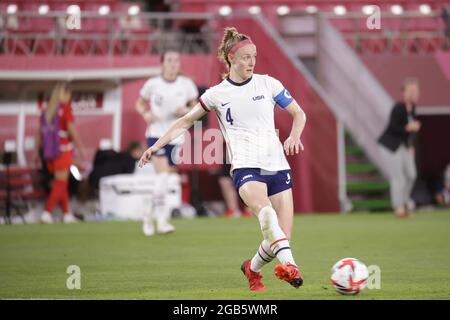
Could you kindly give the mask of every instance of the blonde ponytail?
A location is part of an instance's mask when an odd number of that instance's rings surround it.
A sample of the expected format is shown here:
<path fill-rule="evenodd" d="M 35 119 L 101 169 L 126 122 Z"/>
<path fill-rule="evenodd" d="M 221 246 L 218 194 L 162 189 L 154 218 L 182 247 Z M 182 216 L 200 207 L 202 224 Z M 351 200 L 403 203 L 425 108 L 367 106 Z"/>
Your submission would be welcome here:
<path fill-rule="evenodd" d="M 56 112 L 58 108 L 57 108 L 61 101 L 61 97 L 62 93 L 69 89 L 68 87 L 68 83 L 64 82 L 58 82 L 54 87 L 53 89 L 50 97 L 49 102 L 45 110 L 45 114 L 47 123 L 50 123 L 55 115 Z"/>
<path fill-rule="evenodd" d="M 250 39 L 247 35 L 239 33 L 236 28 L 232 27 L 226 27 L 224 30 L 224 34 L 220 45 L 218 49 L 218 57 L 220 61 L 224 64 L 228 71 L 228 72 L 223 75 L 224 78 L 229 75 L 229 71 L 231 64 L 228 58 L 228 54 L 233 47 L 235 45 L 241 41 L 245 40 Z"/>

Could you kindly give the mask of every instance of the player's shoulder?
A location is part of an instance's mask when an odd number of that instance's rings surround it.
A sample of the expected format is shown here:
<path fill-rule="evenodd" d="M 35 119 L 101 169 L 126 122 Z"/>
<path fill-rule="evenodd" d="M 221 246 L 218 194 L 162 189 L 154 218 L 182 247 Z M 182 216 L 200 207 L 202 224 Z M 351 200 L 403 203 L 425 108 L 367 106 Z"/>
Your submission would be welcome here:
<path fill-rule="evenodd" d="M 279 80 L 267 74 L 254 74 L 253 76 L 256 81 L 260 83 L 262 83 L 268 86 L 270 86 L 275 82 L 279 82 Z"/>
<path fill-rule="evenodd" d="M 215 85 L 214 85 L 210 87 L 205 91 L 207 91 L 211 93 L 215 93 L 220 92 L 227 88 L 229 86 L 229 82 L 225 79 L 223 79 L 223 80 Z"/>
<path fill-rule="evenodd" d="M 153 76 L 155 77 L 151 77 L 145 82 L 144 86 L 152 86 L 157 85 L 162 82 L 162 80 L 161 76 Z"/>
<path fill-rule="evenodd" d="M 257 80 L 265 80 L 269 78 L 270 76 L 267 74 L 258 74 L 254 73 L 252 77 Z"/>
<path fill-rule="evenodd" d="M 183 83 L 193 83 L 192 77 L 191 79 L 189 76 L 183 74 L 179 74 L 181 75 L 178 75 L 178 80 Z"/>

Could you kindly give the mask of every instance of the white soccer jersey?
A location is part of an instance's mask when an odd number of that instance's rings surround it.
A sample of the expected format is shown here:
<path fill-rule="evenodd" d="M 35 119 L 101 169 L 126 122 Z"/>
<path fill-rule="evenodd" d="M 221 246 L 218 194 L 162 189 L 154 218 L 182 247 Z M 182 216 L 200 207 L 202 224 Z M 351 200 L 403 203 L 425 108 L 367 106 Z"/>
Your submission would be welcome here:
<path fill-rule="evenodd" d="M 158 120 L 149 125 L 146 131 L 146 137 L 159 138 L 170 126 L 178 117 L 176 115 L 176 110 L 181 107 L 186 106 L 189 101 L 197 99 L 198 95 L 198 91 L 196 86 L 191 79 L 180 74 L 174 81 L 170 82 L 165 80 L 160 76 L 149 79 L 144 85 L 140 91 L 141 97 L 150 102 L 151 110 Z M 179 145 L 183 143 L 185 137 L 181 136 L 171 142 L 171 144 Z"/>
<path fill-rule="evenodd" d="M 274 122 L 274 107 L 277 102 L 284 108 L 293 100 L 289 93 L 278 80 L 266 75 L 254 74 L 251 79 L 239 84 L 235 83 L 229 79 L 225 79 L 219 84 L 207 90 L 200 98 L 200 103 L 207 112 L 212 110 L 216 112 L 227 146 L 228 153 L 232 167 L 231 171 L 240 168 L 259 168 L 270 171 L 277 171 L 291 169 L 285 157 L 283 147 L 276 132 Z"/>

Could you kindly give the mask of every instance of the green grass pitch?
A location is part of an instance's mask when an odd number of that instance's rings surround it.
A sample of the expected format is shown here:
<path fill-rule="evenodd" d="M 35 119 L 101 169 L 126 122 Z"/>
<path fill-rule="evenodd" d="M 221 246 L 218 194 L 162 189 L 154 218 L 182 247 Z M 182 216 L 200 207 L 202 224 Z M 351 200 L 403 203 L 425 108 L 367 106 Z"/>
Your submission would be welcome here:
<path fill-rule="evenodd" d="M 175 219 L 176 233 L 164 236 L 145 237 L 142 233 L 140 222 L 93 222 L 68 225 L 0 225 L 0 298 L 63 299 L 308 299 L 450 299 L 450 211 L 422 212 L 407 220 L 398 219 L 389 214 L 320 215 L 296 216 L 291 244 L 295 259 L 304 273 L 305 285 L 297 290 L 273 277 L 274 261 L 263 269 L 263 279 L 267 292 L 253 293 L 248 291 L 247 283 L 239 269 L 243 259 L 252 257 L 261 239 L 258 222 L 255 218 L 228 219 L 224 218 Z M 337 294 L 329 283 L 330 268 L 338 260 L 345 257 L 355 257 L 370 265 L 378 265 L 381 269 L 381 290 L 365 290 L 358 296 L 347 297 Z M 68 290 L 65 282 L 69 276 L 66 272 L 68 265 L 78 265 L 81 270 L 81 290 Z"/>

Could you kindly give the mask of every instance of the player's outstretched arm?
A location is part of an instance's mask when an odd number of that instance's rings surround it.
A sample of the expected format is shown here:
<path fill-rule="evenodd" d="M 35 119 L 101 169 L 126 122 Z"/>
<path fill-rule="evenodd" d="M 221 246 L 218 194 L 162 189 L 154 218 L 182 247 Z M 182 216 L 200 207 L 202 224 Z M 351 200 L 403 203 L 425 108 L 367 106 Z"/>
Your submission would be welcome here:
<path fill-rule="evenodd" d="M 143 168 L 142 167 L 150 161 L 152 156 L 158 151 L 166 145 L 176 138 L 181 135 L 193 125 L 195 121 L 200 119 L 202 117 L 207 113 L 198 102 L 189 112 L 182 117 L 176 120 L 162 136 L 156 141 L 154 145 L 146 150 L 142 155 L 139 162 L 139 167 Z"/>
<path fill-rule="evenodd" d="M 300 150 L 304 151 L 304 147 L 301 141 L 301 135 L 305 126 L 306 120 L 306 116 L 304 112 L 294 99 L 284 110 L 288 111 L 293 118 L 293 122 L 291 131 L 289 137 L 285 140 L 284 144 L 284 148 L 286 155 L 291 155 L 298 154 Z"/>

